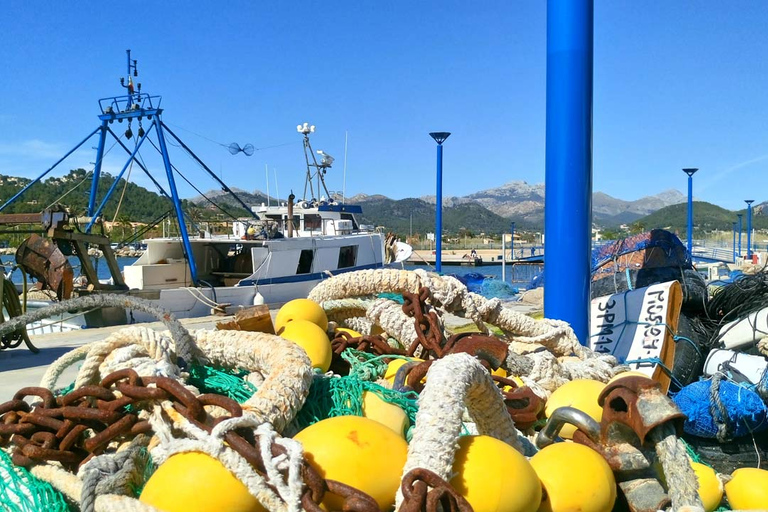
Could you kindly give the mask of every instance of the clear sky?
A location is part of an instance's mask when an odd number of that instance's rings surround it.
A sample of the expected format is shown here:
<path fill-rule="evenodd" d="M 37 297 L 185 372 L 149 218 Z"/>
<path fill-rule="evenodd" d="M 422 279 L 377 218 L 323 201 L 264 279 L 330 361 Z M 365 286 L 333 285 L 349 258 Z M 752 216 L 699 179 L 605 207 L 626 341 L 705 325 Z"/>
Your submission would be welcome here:
<path fill-rule="evenodd" d="M 280 195 L 302 190 L 304 168 L 297 123 L 308 121 L 318 126 L 313 144 L 338 158 L 328 177 L 330 189 L 341 191 L 345 134 L 349 135 L 346 195 L 362 192 L 399 198 L 434 194 L 435 150 L 429 131 L 453 131 L 445 146 L 444 195 L 462 195 L 514 181 L 544 182 L 545 124 L 546 4 L 545 0 L 443 1 L 156 2 L 37 2 L 5 0 L 0 17 L 0 174 L 37 176 L 98 125 L 97 99 L 123 93 L 117 78 L 125 74 L 125 48 L 138 60 L 143 92 L 163 95 L 164 119 L 231 187 L 266 190 L 265 164 L 269 166 L 271 193 L 276 169 Z M 686 179 L 681 167 L 701 167 L 694 180 L 694 196 L 730 209 L 743 208 L 743 199 L 767 200 L 768 181 L 768 3 L 763 1 L 719 0 L 595 0 L 594 189 L 629 200 L 673 188 L 686 192 Z M 176 150 L 173 162 L 202 189 L 216 188 L 189 159 Z M 225 148 L 189 132 L 223 143 L 251 143 L 258 148 L 293 143 L 256 152 L 252 157 L 230 155 Z M 92 168 L 96 138 L 55 173 L 78 167 Z M 112 158 L 104 168 L 118 173 L 124 159 Z M 195 195 L 189 187 L 181 186 L 182 197 Z M 131 177 L 141 184 L 149 182 L 135 173 Z M 142 151 L 148 162 L 154 160 L 149 149 Z"/>

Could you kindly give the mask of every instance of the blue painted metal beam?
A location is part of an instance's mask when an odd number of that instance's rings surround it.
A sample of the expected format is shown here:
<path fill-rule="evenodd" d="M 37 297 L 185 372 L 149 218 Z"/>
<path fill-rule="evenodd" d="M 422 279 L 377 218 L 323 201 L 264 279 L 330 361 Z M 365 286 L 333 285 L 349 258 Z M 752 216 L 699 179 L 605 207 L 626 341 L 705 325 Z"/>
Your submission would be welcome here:
<path fill-rule="evenodd" d="M 103 121 L 113 122 L 114 121 L 122 122 L 122 120 L 131 120 L 146 117 L 150 119 L 154 116 L 158 116 L 162 113 L 163 109 L 156 109 L 152 108 L 150 109 L 140 108 L 142 109 L 120 112 L 115 112 L 107 113 L 97 116 Z"/>
<path fill-rule="evenodd" d="M 96 133 L 103 127 L 100 126 L 95 129 L 84 139 L 49 168 L 22 189 L 0 207 L 0 211 L 1 211 L 11 204 L 28 190 L 32 186 L 44 177 L 71 154 L 78 149 Z"/>
<path fill-rule="evenodd" d="M 733 262 L 735 263 L 737 258 L 736 245 L 736 235 L 737 223 L 733 221 Z"/>
<path fill-rule="evenodd" d="M 580 342 L 586 346 L 589 337 L 590 275 L 592 200 L 593 20 L 593 0 L 547 0 L 547 58 L 546 167 L 545 250 L 546 254 L 544 308 L 547 317 L 569 322 Z"/>
<path fill-rule="evenodd" d="M 194 285 L 198 284 L 196 264 L 194 259 L 180 199 L 178 195 L 172 168 L 163 131 L 163 124 L 159 117 L 155 123 L 155 128 L 158 135 L 158 139 L 170 189 L 179 227 L 186 258 L 190 269 L 190 275 Z"/>
<path fill-rule="evenodd" d="M 151 125 L 150 127 L 141 138 L 120 172 L 106 194 L 96 211 L 88 215 L 92 217 L 84 232 L 89 233 L 95 223 L 97 218 L 102 212 L 111 196 L 119 183 L 120 180 L 128 168 L 141 146 L 148 136 L 152 127 Z M 94 192 L 92 189 L 91 196 L 91 200 L 95 200 Z M 152 125 L 157 125 L 154 121 Z"/>
<path fill-rule="evenodd" d="M 242 207 L 248 211 L 250 215 L 259 220 L 258 215 L 253 212 L 250 206 L 243 201 L 212 171 L 208 167 L 182 140 L 161 121 L 163 129 L 169 133 L 182 147 L 190 155 L 194 158 L 196 162 L 202 166 L 222 187 L 227 192 L 240 203 Z"/>
<path fill-rule="evenodd" d="M 108 122 L 104 119 L 102 122 L 97 151 L 97 156 L 92 178 L 91 189 L 87 211 L 87 216 L 92 216 L 93 214 L 98 192 L 98 187 L 104 154 L 105 142 L 108 129 Z"/>
<path fill-rule="evenodd" d="M 132 156 L 134 161 L 150 179 L 158 189 L 161 195 L 171 200 L 170 196 L 153 176 L 150 172 L 136 156 Z M 125 151 L 129 156 L 133 153 L 108 126 L 108 130 L 118 143 Z"/>

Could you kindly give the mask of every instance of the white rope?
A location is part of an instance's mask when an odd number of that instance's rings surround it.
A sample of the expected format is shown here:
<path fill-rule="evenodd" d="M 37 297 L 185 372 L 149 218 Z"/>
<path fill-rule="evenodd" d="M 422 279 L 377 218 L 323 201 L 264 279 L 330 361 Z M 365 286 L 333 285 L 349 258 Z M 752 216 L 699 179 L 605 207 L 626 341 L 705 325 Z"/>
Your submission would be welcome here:
<path fill-rule="evenodd" d="M 524 438 L 517 430 L 504 404 L 500 390 L 496 387 L 488 371 L 472 356 L 462 353 L 447 356 L 434 362 L 427 373 L 426 385 L 418 400 L 419 408 L 413 437 L 408 449 L 408 456 L 403 472 L 403 477 L 414 468 L 423 468 L 432 471 L 445 480 L 450 480 L 454 458 L 462 428 L 462 418 L 465 407 L 480 433 L 503 441 L 522 453 L 527 451 L 520 442 Z M 403 498 L 399 488 L 395 505 L 398 510 Z"/>
<path fill-rule="evenodd" d="M 346 273 L 321 282 L 310 293 L 309 298 L 322 303 L 331 318 L 343 325 L 361 325 L 351 318 L 361 318 L 363 306 L 367 308 L 364 315 L 367 320 L 379 326 L 403 346 L 408 347 L 417 337 L 414 321 L 403 312 L 399 303 L 386 299 L 362 299 L 384 292 L 392 293 L 417 292 L 424 285 L 430 290 L 430 300 L 436 312 L 446 311 L 472 319 L 481 331 L 487 332 L 486 323 L 499 327 L 506 334 L 510 351 L 532 358 L 533 371 L 524 375 L 537 384 L 537 392 L 548 395 L 565 382 L 575 379 L 593 379 L 605 382 L 624 369 L 613 356 L 599 355 L 581 345 L 569 324 L 559 320 L 536 320 L 524 314 L 505 308 L 499 300 L 486 298 L 468 291 L 458 279 L 427 272 L 423 270 L 410 271 L 391 269 L 378 269 Z M 549 355 L 540 354 L 544 348 Z"/>

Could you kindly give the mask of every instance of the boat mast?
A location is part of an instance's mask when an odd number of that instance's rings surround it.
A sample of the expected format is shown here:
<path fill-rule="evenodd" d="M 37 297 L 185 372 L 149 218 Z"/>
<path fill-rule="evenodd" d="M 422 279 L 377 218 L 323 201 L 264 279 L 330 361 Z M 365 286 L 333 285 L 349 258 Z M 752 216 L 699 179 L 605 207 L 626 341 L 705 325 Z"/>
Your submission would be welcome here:
<path fill-rule="evenodd" d="M 319 198 L 314 196 L 314 189 L 312 183 L 312 178 L 317 177 L 317 192 L 318 196 L 324 190 L 329 202 L 332 198 L 325 184 L 324 176 L 333 163 L 335 158 L 321 150 L 316 151 L 322 156 L 320 163 L 316 161 L 315 153 L 312 148 L 309 139 L 309 134 L 315 132 L 315 126 L 305 122 L 305 123 L 297 125 L 297 131 L 304 135 L 303 144 L 307 169 L 304 189 L 303 200 L 307 201 L 306 192 L 309 185 L 312 201 L 319 200 Z M 314 175 L 312 168 L 315 168 Z"/>

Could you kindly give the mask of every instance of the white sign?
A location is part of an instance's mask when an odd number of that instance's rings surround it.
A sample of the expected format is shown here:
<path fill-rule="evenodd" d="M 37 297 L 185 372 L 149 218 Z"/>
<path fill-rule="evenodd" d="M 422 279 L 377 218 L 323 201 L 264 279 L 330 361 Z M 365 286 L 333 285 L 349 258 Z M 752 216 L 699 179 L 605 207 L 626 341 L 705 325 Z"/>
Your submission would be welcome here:
<path fill-rule="evenodd" d="M 427 233 L 426 236 L 427 240 L 434 241 L 435 239 L 435 234 L 433 233 Z"/>
<path fill-rule="evenodd" d="M 654 360 L 661 360 L 667 368 L 672 368 L 675 348 L 673 337 L 677 329 L 678 318 L 682 300 L 681 285 L 676 281 L 672 281 L 598 298 L 591 300 L 590 347 L 597 353 L 614 355 L 621 363 L 629 363 L 632 369 L 644 373 L 660 382 L 665 392 L 671 381 Z"/>

